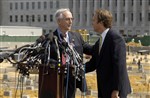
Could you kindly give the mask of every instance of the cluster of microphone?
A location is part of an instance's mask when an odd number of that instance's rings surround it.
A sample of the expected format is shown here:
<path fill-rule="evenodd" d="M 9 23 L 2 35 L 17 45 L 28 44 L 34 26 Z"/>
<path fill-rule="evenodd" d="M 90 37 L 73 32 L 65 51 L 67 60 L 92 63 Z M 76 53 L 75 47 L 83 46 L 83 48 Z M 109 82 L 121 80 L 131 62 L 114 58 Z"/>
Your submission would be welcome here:
<path fill-rule="evenodd" d="M 54 39 L 55 39 L 53 35 L 51 34 L 46 34 L 48 35 L 43 35 L 38 38 L 35 42 L 36 43 L 34 43 L 30 45 L 29 44 L 27 45 L 22 46 L 14 50 L 13 52 L 9 53 L 4 53 L 0 54 L 0 63 L 1 63 L 6 59 L 11 63 L 14 65 L 16 65 L 17 69 L 20 73 L 24 75 L 29 76 L 30 72 L 29 71 L 36 68 L 37 70 L 38 68 L 41 64 L 41 62 L 42 56 L 48 53 L 50 53 L 50 46 Z M 52 62 L 56 63 L 56 61 L 50 59 L 50 55 L 47 55 L 47 57 L 44 57 L 48 59 L 46 61 L 50 63 Z"/>
<path fill-rule="evenodd" d="M 58 72 L 60 73 L 60 68 L 62 64 L 61 57 L 60 49 L 60 45 L 59 45 L 57 36 L 55 36 L 51 33 L 49 34 L 40 36 L 33 44 L 29 45 L 25 45 L 18 48 L 13 52 L 9 54 L 7 53 L 3 54 L 5 55 L 0 55 L 0 63 L 5 59 L 6 59 L 14 65 L 17 65 L 17 71 L 18 69 L 20 73 L 24 75 L 29 76 L 30 73 L 29 70 L 34 69 L 38 69 L 39 66 L 43 63 L 41 60 L 43 57 L 44 56 L 44 64 L 47 66 L 52 63 L 56 65 L 56 68 L 58 68 Z M 81 57 L 80 56 L 74 47 L 69 44 L 62 38 L 63 39 L 62 43 L 60 44 L 64 47 L 64 51 L 68 56 L 68 57 L 66 65 L 73 65 L 74 71 L 73 70 L 73 75 L 74 75 L 76 79 L 80 80 L 80 77 L 84 76 L 82 73 L 84 72 L 84 68 Z M 57 60 L 52 59 L 51 56 L 51 44 L 54 43 L 56 47 L 57 56 Z M 67 68 L 66 66 L 65 70 Z M 62 37 L 62 35 L 60 36 Z"/>

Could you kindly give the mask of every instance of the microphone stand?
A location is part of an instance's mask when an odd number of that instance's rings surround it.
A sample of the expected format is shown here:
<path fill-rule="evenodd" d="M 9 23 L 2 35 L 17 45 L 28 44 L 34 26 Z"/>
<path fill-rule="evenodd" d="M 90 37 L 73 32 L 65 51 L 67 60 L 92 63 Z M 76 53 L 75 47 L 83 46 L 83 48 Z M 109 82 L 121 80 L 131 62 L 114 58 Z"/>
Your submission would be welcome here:
<path fill-rule="evenodd" d="M 50 41 L 48 41 L 46 46 L 46 50 L 47 54 L 46 52 L 47 57 L 47 61 L 46 66 L 48 66 L 50 61 Z"/>
<path fill-rule="evenodd" d="M 72 56 L 73 64 L 74 66 L 75 64 L 74 69 L 74 75 L 76 79 L 80 81 L 80 78 L 79 77 L 81 72 L 84 72 L 84 68 L 82 62 L 82 60 L 80 56 L 75 49 L 71 46 L 67 44 L 66 46 L 68 47 L 65 49 L 69 51 L 67 51 L 70 56 Z M 82 75 L 82 77 L 83 77 L 83 76 Z"/>
<path fill-rule="evenodd" d="M 66 58 L 66 65 L 64 73 L 67 74 L 66 81 L 66 87 L 65 94 L 65 98 L 68 98 L 68 87 L 69 77 L 69 73 L 70 71 L 69 66 L 71 63 L 71 57 L 67 54 L 67 50 L 66 48 L 64 54 Z"/>
<path fill-rule="evenodd" d="M 65 42 L 64 46 L 66 47 L 65 51 L 66 50 L 65 52 L 69 55 L 67 56 L 71 59 L 69 60 L 74 62 L 73 63 L 72 65 L 75 65 L 74 68 L 73 74 L 75 78 L 75 86 L 74 84 L 76 90 L 76 80 L 81 81 L 81 78 L 84 83 L 83 84 L 83 88 L 84 86 L 85 80 L 84 82 L 85 75 L 85 71 L 84 66 L 82 62 L 82 60 L 80 56 L 76 50 L 75 51 L 75 47 L 74 49 L 70 44 L 69 46 L 67 42 Z M 68 76 L 68 72 L 67 75 L 67 80 L 69 77 Z M 82 94 L 83 97 L 85 94 Z M 68 67 L 68 71 L 69 73 L 69 69 Z M 67 62 L 66 65 L 68 64 Z M 66 90 L 67 92 L 67 89 Z"/>

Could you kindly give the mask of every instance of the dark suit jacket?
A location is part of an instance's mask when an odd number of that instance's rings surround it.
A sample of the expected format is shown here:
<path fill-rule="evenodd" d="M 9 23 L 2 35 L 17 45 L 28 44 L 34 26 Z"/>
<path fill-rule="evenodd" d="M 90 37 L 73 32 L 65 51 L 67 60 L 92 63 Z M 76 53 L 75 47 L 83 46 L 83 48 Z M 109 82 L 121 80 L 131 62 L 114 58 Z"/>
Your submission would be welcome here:
<path fill-rule="evenodd" d="M 74 47 L 79 54 L 82 59 L 83 57 L 83 53 L 87 54 L 91 54 L 92 45 L 91 47 L 88 43 L 84 42 L 84 41 L 81 35 L 77 32 L 68 32 L 69 40 L 69 42 L 74 44 Z M 74 89 L 74 87 L 76 84 L 76 87 L 80 89 L 82 91 L 87 90 L 85 89 L 86 87 L 86 83 L 85 85 L 83 81 L 78 81 L 77 79 L 76 83 L 75 85 L 74 77 L 74 75 L 73 77 L 71 72 L 69 79 L 69 83 L 72 84 L 69 86 L 72 86 L 71 89 Z M 56 37 L 57 35 L 59 46 L 60 46 L 60 51 L 61 53 L 63 49 L 61 47 L 62 46 L 61 43 L 62 39 L 60 35 L 57 31 L 57 30 L 53 33 Z"/>
<path fill-rule="evenodd" d="M 104 98 L 111 98 L 111 94 L 113 90 L 118 90 L 120 95 L 125 96 L 132 91 L 131 90 L 131 89 L 129 80 L 126 67 L 126 48 L 125 43 L 123 39 L 119 34 L 114 31 L 110 29 L 107 33 L 107 34 L 103 43 L 100 54 L 98 54 L 99 40 L 96 42 L 93 48 L 93 52 L 92 57 L 90 61 L 86 63 L 86 72 L 90 72 L 96 69 L 97 76 L 98 90 L 98 96 Z"/>

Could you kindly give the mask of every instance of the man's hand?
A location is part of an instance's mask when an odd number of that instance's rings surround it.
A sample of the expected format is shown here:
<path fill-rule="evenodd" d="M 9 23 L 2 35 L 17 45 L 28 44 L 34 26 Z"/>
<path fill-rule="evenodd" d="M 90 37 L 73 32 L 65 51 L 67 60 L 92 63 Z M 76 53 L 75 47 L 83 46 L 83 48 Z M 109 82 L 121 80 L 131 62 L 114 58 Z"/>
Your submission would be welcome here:
<path fill-rule="evenodd" d="M 119 91 L 115 90 L 114 90 L 111 95 L 111 98 L 119 98 Z"/>

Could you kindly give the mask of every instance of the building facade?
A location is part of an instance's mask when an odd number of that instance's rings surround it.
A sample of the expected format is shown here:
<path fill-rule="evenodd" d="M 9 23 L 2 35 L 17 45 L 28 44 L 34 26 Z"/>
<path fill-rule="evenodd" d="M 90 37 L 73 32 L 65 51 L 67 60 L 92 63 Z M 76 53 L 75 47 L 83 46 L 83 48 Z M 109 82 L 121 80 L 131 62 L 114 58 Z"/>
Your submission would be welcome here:
<path fill-rule="evenodd" d="M 125 35 L 133 35 L 146 34 L 150 35 L 150 0 L 0 0 L 0 25 L 11 26 L 33 26 L 42 27 L 43 29 L 43 33 L 47 32 L 51 32 L 57 28 L 57 26 L 54 15 L 55 11 L 60 8 L 70 8 L 74 16 L 73 29 L 87 29 L 88 31 L 92 31 L 92 16 L 93 14 L 95 9 L 101 8 L 106 9 L 111 11 L 113 15 L 113 28 L 115 29 L 119 32 Z"/>

